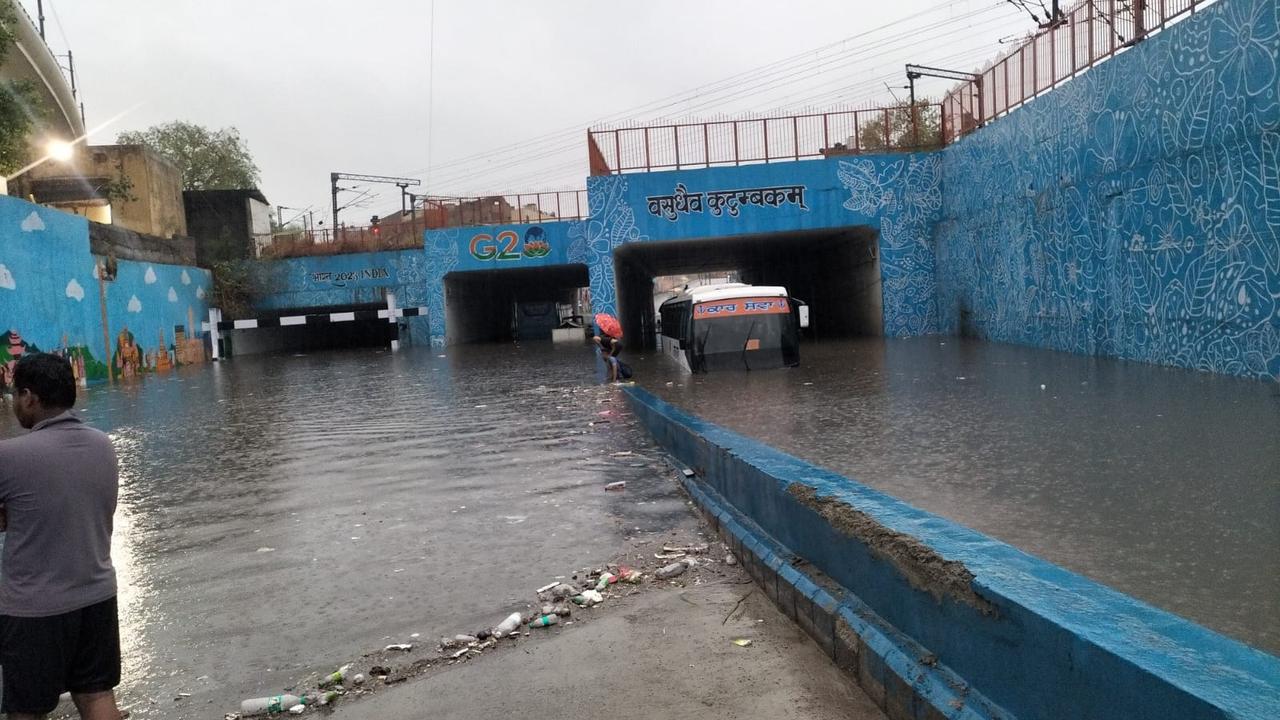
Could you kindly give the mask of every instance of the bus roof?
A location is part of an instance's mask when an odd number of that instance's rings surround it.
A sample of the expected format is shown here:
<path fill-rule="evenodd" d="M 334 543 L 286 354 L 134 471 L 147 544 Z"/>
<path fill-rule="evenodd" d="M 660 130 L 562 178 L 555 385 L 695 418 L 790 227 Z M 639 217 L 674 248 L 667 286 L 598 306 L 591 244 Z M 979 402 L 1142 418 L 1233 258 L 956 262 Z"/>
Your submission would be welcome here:
<path fill-rule="evenodd" d="M 788 297 L 787 288 L 780 286 L 756 286 L 739 283 L 725 284 L 701 287 L 693 289 L 689 292 L 689 299 L 695 303 L 723 300 L 746 297 Z"/>

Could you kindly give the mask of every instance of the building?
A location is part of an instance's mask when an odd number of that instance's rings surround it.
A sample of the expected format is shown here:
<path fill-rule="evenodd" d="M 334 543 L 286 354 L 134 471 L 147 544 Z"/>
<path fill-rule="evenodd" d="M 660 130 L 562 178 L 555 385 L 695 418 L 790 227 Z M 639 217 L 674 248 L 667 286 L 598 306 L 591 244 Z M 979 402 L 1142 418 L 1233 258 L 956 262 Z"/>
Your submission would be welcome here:
<path fill-rule="evenodd" d="M 255 257 L 272 243 L 271 209 L 264 195 L 256 188 L 245 189 L 184 191 L 183 196 L 189 234 L 196 239 L 196 256 L 198 266 L 209 267 L 214 263 Z"/>
<path fill-rule="evenodd" d="M 64 162 L 49 160 L 10 182 L 10 194 L 86 217 L 96 222 L 116 225 L 135 232 L 166 238 L 188 235 L 183 201 L 181 172 L 176 166 L 146 145 L 102 145 L 77 148 L 71 160 Z"/>

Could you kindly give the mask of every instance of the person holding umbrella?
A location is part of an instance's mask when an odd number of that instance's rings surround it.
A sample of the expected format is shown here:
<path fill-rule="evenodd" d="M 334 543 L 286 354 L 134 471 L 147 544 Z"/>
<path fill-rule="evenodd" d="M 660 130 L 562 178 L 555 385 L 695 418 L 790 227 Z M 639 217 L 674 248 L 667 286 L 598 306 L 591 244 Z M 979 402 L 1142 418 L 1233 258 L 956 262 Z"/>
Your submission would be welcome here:
<path fill-rule="evenodd" d="M 630 369 L 620 361 L 622 329 L 617 319 L 608 313 L 597 313 L 594 320 L 600 333 L 593 337 L 593 341 L 606 364 L 607 372 L 607 382 L 618 382 L 631 375 Z"/>

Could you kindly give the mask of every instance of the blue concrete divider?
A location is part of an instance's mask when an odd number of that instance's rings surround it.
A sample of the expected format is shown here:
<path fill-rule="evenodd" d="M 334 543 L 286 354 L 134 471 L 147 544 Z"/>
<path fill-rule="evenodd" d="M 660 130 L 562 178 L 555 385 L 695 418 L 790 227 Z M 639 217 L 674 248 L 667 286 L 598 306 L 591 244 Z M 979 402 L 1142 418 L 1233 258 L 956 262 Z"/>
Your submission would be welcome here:
<path fill-rule="evenodd" d="M 697 473 L 685 484 L 725 537 L 742 555 L 745 567 L 781 608 L 791 616 L 895 718 L 1141 719 L 1280 718 L 1280 659 L 1157 609 L 976 532 L 917 509 L 860 484 L 685 413 L 639 388 L 628 388 L 634 410 L 665 449 Z"/>

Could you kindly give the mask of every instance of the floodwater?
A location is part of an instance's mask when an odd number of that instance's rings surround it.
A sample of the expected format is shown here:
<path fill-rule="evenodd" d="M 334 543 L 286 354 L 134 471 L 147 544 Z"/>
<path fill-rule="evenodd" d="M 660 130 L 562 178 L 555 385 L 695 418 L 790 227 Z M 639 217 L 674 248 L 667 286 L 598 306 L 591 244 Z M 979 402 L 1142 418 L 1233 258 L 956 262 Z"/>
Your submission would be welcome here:
<path fill-rule="evenodd" d="M 439 636 L 491 627 L 554 576 L 609 560 L 631 534 L 663 531 L 688 515 L 682 499 L 670 491 L 672 474 L 629 413 L 618 389 L 598 384 L 596 359 L 586 345 L 563 348 L 506 346 L 451 348 L 445 358 L 426 348 L 392 353 L 369 350 L 328 352 L 305 356 L 245 357 L 121 386 L 92 388 L 81 401 L 87 422 L 111 433 L 120 456 L 121 484 L 113 553 L 119 577 L 126 678 L 120 696 L 135 718 L 221 718 L 244 698 L 277 693 L 304 678 L 396 641 L 433 645 Z M 0 421 L 0 438 L 22 432 L 7 413 Z M 628 480 L 625 493 L 603 492 L 605 482 Z"/>
<path fill-rule="evenodd" d="M 633 362 L 642 385 L 695 414 L 827 468 L 1269 652 L 1280 655 L 1280 384 L 949 337 L 929 337 L 901 340 L 870 339 L 802 346 L 802 366 L 789 370 L 678 375 L 670 361 L 657 355 Z"/>

